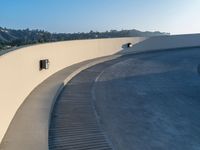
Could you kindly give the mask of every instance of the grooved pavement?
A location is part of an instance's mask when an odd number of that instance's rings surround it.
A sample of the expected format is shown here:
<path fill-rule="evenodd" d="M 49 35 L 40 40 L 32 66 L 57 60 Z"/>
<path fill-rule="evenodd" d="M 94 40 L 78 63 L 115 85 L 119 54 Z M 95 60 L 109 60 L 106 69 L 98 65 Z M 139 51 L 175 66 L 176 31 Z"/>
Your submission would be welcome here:
<path fill-rule="evenodd" d="M 50 129 L 49 144 L 50 149 L 55 150 L 78 150 L 95 149 L 138 150 L 200 150 L 200 91 L 200 79 L 198 69 L 200 62 L 200 48 L 190 48 L 170 51 L 155 52 L 124 56 L 112 61 L 105 62 L 85 70 L 73 78 L 60 95 L 54 108 Z"/>
<path fill-rule="evenodd" d="M 108 61 L 87 69 L 79 74 L 68 83 L 62 92 L 57 101 L 53 110 L 51 124 L 49 132 L 49 148 L 53 150 L 77 150 L 88 149 L 107 150 L 112 149 L 112 145 L 107 138 L 105 134 L 100 127 L 93 103 L 91 90 L 93 85 L 93 82 L 98 75 L 103 70 L 107 67 L 121 60 L 122 59 L 117 59 L 119 60 Z"/>

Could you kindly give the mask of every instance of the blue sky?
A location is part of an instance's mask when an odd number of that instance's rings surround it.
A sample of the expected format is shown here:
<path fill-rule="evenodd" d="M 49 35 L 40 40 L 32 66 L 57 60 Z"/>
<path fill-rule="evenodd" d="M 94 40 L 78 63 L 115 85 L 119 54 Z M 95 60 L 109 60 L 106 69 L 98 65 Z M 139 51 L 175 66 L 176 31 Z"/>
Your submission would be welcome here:
<path fill-rule="evenodd" d="M 200 33 L 200 0 L 0 0 L 1 7 L 0 8 L 0 26 L 5 27 L 19 29 L 27 28 L 34 29 L 43 29 L 52 32 L 63 32 L 67 33 L 72 32 L 87 32 L 91 30 L 98 31 L 104 31 L 112 29 L 133 29 L 133 28 L 144 31 L 148 30 L 151 31 L 158 31 L 169 32 L 173 34 L 196 33 Z"/>

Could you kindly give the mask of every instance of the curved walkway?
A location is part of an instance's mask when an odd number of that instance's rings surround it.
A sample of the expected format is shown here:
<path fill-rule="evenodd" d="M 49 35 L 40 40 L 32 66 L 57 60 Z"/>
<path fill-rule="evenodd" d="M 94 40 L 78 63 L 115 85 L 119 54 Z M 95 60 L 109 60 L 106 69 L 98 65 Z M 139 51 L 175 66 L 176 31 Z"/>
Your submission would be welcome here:
<path fill-rule="evenodd" d="M 49 145 L 50 149 L 55 150 L 60 149 L 58 150 L 65 149 L 69 150 L 94 149 L 102 150 L 111 149 L 112 146 L 104 133 L 99 125 L 99 124 L 92 99 L 91 89 L 93 85 L 93 82 L 96 77 L 104 68 L 109 66 L 119 61 L 120 60 L 113 60 L 96 65 L 94 68 L 87 69 L 79 74 L 69 82 L 62 92 L 58 99 L 59 99 L 55 105 L 52 117 L 50 129 L 49 140 Z"/>
<path fill-rule="evenodd" d="M 53 150 L 71 149 L 75 150 L 88 149 L 92 149 L 147 150 L 153 150 L 157 149 L 168 150 L 198 150 L 200 146 L 200 91 L 200 78 L 196 68 L 200 62 L 200 48 L 195 49 L 190 49 L 167 51 L 129 55 L 121 57 L 117 59 L 99 64 L 83 71 L 71 80 L 66 86 L 60 95 L 54 107 L 49 133 L 49 147 Z"/>

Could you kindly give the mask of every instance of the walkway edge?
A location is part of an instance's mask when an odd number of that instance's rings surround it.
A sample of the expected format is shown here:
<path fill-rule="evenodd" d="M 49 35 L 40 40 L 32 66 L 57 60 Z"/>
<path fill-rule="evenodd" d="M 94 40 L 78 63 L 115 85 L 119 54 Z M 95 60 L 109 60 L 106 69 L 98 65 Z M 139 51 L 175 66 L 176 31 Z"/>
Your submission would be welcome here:
<path fill-rule="evenodd" d="M 82 66 L 74 71 L 68 76 L 65 79 L 56 92 L 56 93 L 53 99 L 54 99 L 52 104 L 51 106 L 51 110 L 50 115 L 51 115 L 55 104 L 58 97 L 62 91 L 65 86 L 77 75 L 84 70 L 96 65 L 101 63 L 115 59 L 122 56 L 123 55 L 114 55 L 112 56 L 108 56 L 101 58 L 96 58 L 99 60 L 94 59 L 96 60 L 90 62 L 87 64 Z M 50 127 L 51 116 L 49 118 L 49 125 Z"/>

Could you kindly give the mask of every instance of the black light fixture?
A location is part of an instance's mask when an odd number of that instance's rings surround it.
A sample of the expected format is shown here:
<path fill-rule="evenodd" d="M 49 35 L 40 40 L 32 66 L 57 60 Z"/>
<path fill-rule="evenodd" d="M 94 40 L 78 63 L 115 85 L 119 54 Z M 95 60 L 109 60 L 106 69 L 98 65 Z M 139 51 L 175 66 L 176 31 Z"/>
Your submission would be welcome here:
<path fill-rule="evenodd" d="M 133 47 L 132 43 L 128 43 L 127 46 L 129 48 Z"/>
<path fill-rule="evenodd" d="M 40 60 L 40 70 L 47 69 L 49 69 L 49 60 L 47 59 L 43 59 L 45 60 Z"/>

